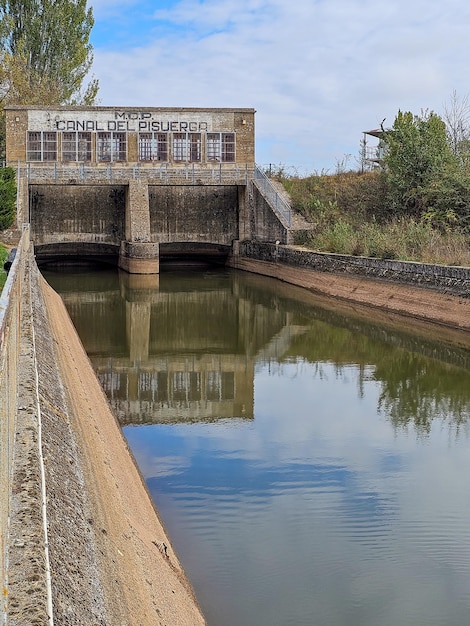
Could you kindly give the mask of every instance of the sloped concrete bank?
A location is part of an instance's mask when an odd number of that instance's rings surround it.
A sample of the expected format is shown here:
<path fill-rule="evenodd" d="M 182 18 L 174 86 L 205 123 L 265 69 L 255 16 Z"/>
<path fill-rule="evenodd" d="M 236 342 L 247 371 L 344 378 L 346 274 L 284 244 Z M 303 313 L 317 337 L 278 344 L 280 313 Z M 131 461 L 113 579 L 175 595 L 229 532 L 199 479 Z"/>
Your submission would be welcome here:
<path fill-rule="evenodd" d="M 4 622 L 9 625 L 38 624 L 125 626 L 162 625 L 195 626 L 206 623 L 193 593 L 147 491 L 141 476 L 60 298 L 43 280 L 30 253 L 25 274 L 29 282 L 22 298 L 21 356 L 18 369 L 19 401 L 11 483 L 10 522 L 7 546 L 7 578 Z"/>
<path fill-rule="evenodd" d="M 243 241 L 234 246 L 234 252 L 227 264 L 234 268 L 273 277 L 285 282 L 305 288 L 312 292 L 363 305 L 466 331 L 470 330 L 470 268 L 451 267 L 407 262 L 374 259 L 341 255 L 317 253 L 301 247 L 279 245 L 254 241 Z"/>

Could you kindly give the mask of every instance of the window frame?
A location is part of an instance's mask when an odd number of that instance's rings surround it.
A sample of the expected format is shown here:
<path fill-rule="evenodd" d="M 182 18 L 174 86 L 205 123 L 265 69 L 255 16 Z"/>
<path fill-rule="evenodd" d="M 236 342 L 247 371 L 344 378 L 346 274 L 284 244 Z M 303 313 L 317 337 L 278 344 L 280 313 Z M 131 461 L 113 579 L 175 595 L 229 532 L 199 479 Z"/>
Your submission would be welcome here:
<path fill-rule="evenodd" d="M 57 161 L 57 131 L 27 131 L 27 138 L 26 153 L 27 161 L 40 162 L 50 162 Z M 33 158 L 34 155 L 39 158 Z"/>
<path fill-rule="evenodd" d="M 127 161 L 127 148 L 128 144 L 126 132 L 106 131 L 100 131 L 97 133 L 96 156 L 97 162 L 123 162 Z"/>
<path fill-rule="evenodd" d="M 150 162 L 155 161 L 164 162 L 168 161 L 168 133 L 164 132 L 139 132 L 138 137 L 138 158 L 140 162 Z M 144 146 L 143 141 L 149 142 Z"/>
<path fill-rule="evenodd" d="M 92 133 L 88 131 L 63 131 L 61 134 L 61 146 L 62 162 L 91 162 L 92 158 Z"/>

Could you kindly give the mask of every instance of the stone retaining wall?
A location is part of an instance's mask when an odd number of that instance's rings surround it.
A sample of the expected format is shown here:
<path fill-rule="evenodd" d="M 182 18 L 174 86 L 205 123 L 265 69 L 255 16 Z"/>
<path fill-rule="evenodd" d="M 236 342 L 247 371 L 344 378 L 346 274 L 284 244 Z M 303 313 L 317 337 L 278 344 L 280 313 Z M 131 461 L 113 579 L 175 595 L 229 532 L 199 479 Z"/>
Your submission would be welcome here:
<path fill-rule="evenodd" d="M 459 296 L 466 298 L 470 298 L 470 268 L 438 265 L 392 260 L 385 260 L 373 258 L 314 252 L 300 247 L 277 245 L 273 243 L 264 243 L 257 241 L 243 241 L 238 244 L 239 256 L 274 263 L 278 263 L 316 271 L 367 277 L 423 287 L 437 290 L 441 293 Z"/>

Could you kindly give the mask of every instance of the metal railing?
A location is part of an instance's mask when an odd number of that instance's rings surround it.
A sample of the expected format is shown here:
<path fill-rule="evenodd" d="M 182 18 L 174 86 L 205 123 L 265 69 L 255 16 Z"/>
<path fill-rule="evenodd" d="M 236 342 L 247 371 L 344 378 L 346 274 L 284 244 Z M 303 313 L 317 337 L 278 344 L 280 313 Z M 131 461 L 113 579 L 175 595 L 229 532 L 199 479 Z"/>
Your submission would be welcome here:
<path fill-rule="evenodd" d="M 254 182 L 275 213 L 287 227 L 291 227 L 291 207 L 259 166 L 251 164 L 211 164 L 203 165 L 192 163 L 176 165 L 166 163 L 158 164 L 132 164 L 110 163 L 91 166 L 83 163 L 71 164 L 54 163 L 49 164 L 45 163 L 37 163 L 18 164 L 18 181 L 25 178 L 29 184 L 53 183 L 58 184 L 125 184 L 132 179 L 148 182 L 150 184 L 173 185 L 247 185 L 250 180 Z"/>
<path fill-rule="evenodd" d="M 24 175 L 29 183 L 39 183 L 50 182 L 66 184 L 81 184 L 94 183 L 115 184 L 133 179 L 147 181 L 151 184 L 188 184 L 192 185 L 231 184 L 246 184 L 253 176 L 253 165 L 245 164 L 212 164 L 204 166 L 190 163 L 179 166 L 166 163 L 158 164 L 133 164 L 125 165 L 118 163 L 114 163 L 92 166 L 82 163 L 62 165 L 58 163 L 44 164 L 29 163 L 25 165 L 18 165 L 20 175 Z"/>
<path fill-rule="evenodd" d="M 255 165 L 254 175 L 254 179 L 259 189 L 274 211 L 284 222 L 287 227 L 291 227 L 291 207 L 289 204 L 280 194 L 273 183 L 259 167 Z"/>

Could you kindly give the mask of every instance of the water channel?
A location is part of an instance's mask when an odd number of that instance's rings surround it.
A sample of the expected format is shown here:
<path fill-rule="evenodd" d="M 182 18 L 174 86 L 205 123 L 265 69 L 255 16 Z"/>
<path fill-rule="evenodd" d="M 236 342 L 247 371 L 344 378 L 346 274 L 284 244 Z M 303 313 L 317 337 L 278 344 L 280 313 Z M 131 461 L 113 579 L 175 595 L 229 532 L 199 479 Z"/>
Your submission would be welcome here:
<path fill-rule="evenodd" d="M 128 441 L 210 626 L 377 626 L 464 625 L 470 613 L 470 349 L 433 339 L 432 327 L 410 327 L 410 322 L 323 300 L 273 280 L 231 271 L 164 272 L 158 277 L 134 277 L 115 271 L 46 272 L 47 281 L 61 294 Z"/>

